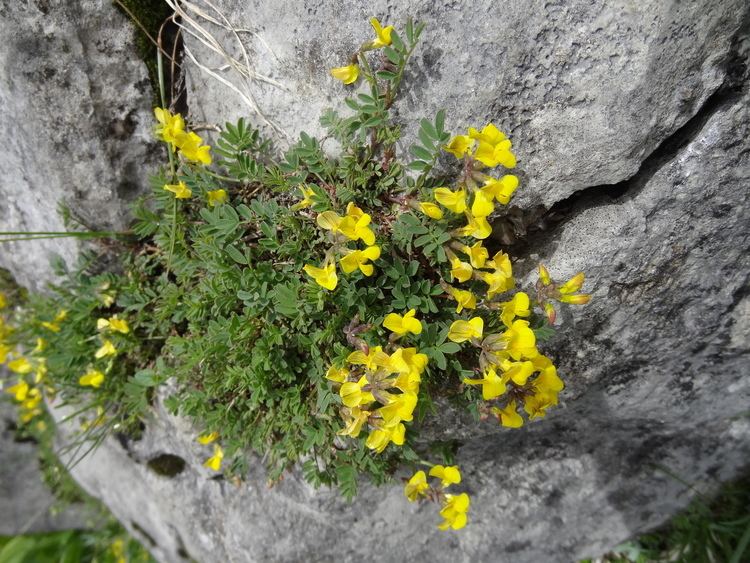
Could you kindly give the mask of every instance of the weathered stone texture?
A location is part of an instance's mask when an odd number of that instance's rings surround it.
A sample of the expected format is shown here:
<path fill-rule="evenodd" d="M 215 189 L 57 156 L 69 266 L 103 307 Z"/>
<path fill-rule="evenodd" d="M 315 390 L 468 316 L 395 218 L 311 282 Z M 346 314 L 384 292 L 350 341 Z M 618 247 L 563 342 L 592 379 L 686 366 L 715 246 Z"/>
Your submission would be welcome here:
<path fill-rule="evenodd" d="M 693 115 L 724 80 L 724 66 L 746 5 L 742 0 L 682 2 L 512 1 L 481 0 L 470 4 L 428 0 L 356 2 L 341 0 L 328 2 L 286 1 L 284 13 L 263 1 L 216 0 L 211 2 L 236 28 L 254 31 L 240 35 L 247 46 L 253 71 L 280 82 L 282 88 L 257 80 L 249 86 L 262 112 L 296 140 L 299 132 L 322 133 L 317 120 L 326 107 L 344 108 L 342 97 L 351 90 L 329 77 L 328 68 L 344 65 L 354 50 L 374 35 L 367 21 L 373 15 L 401 29 L 409 16 L 428 25 L 407 76 L 402 100 L 396 105 L 404 124 L 407 141 L 415 139 L 419 118 L 432 118 L 440 107 L 447 109 L 447 127 L 455 131 L 493 121 L 513 138 L 524 181 L 516 201 L 552 204 L 585 187 L 621 182 L 634 174 L 645 157 Z M 191 113 L 200 119 L 223 124 L 251 112 L 238 95 L 194 67 L 189 72 Z M 226 63 L 189 37 L 187 44 L 199 61 L 215 69 Z M 236 41 L 230 33 L 203 21 L 233 56 L 242 61 Z M 222 69 L 218 74 L 244 88 L 237 72 Z M 197 2 L 212 16 L 217 17 L 207 3 Z"/>
<path fill-rule="evenodd" d="M 569 561 L 601 553 L 620 541 L 660 523 L 689 501 L 692 493 L 684 481 L 709 490 L 745 470 L 750 454 L 748 355 L 750 327 L 750 212 L 745 197 L 750 178 L 750 123 L 747 75 L 747 5 L 742 2 L 477 2 L 469 8 L 457 3 L 301 2 L 279 6 L 256 2 L 214 1 L 234 26 L 254 29 L 276 55 L 273 59 L 257 37 L 245 33 L 256 70 L 282 82 L 288 90 L 257 83 L 252 88 L 261 109 L 293 136 L 301 129 L 314 133 L 321 108 L 339 104 L 344 90 L 327 76 L 327 69 L 345 61 L 349 50 L 371 35 L 365 20 L 372 14 L 398 26 L 409 14 L 430 24 L 398 110 L 406 124 L 445 106 L 453 129 L 493 120 L 513 135 L 523 179 L 517 203 L 552 207 L 546 230 L 533 232 L 510 251 L 525 255 L 515 269 L 527 281 L 536 262 L 542 259 L 558 279 L 584 269 L 595 298 L 591 304 L 562 313 L 567 328 L 546 347 L 567 383 L 562 405 L 543 420 L 514 431 L 477 423 L 447 408 L 424 429 L 431 435 L 459 440 L 465 489 L 472 494 L 471 524 L 459 534 L 438 532 L 435 507 L 407 504 L 398 485 L 376 489 L 364 483 L 359 497 L 349 506 L 333 491 L 313 491 L 295 471 L 270 490 L 258 461 L 241 487 L 215 478 L 200 465 L 208 453 L 193 441 L 197 430 L 158 407 L 140 442 L 109 441 L 74 469 L 76 478 L 102 500 L 165 561 L 298 561 Z M 248 113 L 230 91 L 192 67 L 188 104 L 196 121 L 223 122 Z M 147 462 L 164 453 L 184 458 L 185 468 L 171 477 L 154 474 Z M 211 57 L 190 39 L 187 47 L 203 62 Z M 29 266 L 15 261 L 16 272 L 30 274 Z M 127 150 L 137 150 L 138 139 L 132 138 Z"/>
<path fill-rule="evenodd" d="M 2 400 L 0 404 L 0 535 L 11 535 L 23 533 L 45 532 L 66 529 L 83 528 L 88 526 L 88 515 L 82 505 L 68 505 L 64 511 L 50 511 L 56 504 L 54 496 L 42 480 L 36 444 L 32 441 L 24 441 L 17 438 L 15 427 L 17 415 L 16 409 L 8 401 Z"/>
<path fill-rule="evenodd" d="M 0 134 L 3 141 L 0 168 L 0 228 L 4 231 L 66 231 L 57 210 L 63 202 L 91 230 L 123 229 L 127 224 L 126 205 L 147 186 L 149 170 L 156 158 L 151 132 L 152 90 L 145 66 L 135 55 L 132 30 L 109 0 L 96 0 L 16 2 L 3 0 L 0 4 Z M 51 278 L 50 257 L 56 253 L 70 263 L 75 259 L 79 246 L 71 238 L 3 244 L 0 253 L 0 266 L 13 271 L 21 284 L 39 290 Z"/>

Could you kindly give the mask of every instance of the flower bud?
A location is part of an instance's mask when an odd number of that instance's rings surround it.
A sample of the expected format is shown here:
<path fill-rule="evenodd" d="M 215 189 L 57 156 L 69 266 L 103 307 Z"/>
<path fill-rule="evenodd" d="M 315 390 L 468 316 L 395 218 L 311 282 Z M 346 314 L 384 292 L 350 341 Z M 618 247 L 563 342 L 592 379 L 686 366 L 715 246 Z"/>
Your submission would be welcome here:
<path fill-rule="evenodd" d="M 550 285 L 551 283 L 551 279 L 548 271 L 544 265 L 540 263 L 539 266 L 539 275 L 540 279 L 545 286 Z"/>
<path fill-rule="evenodd" d="M 546 302 L 548 303 L 544 303 L 544 310 L 548 320 L 550 324 L 554 324 L 556 317 L 556 312 L 552 303 Z"/>
<path fill-rule="evenodd" d="M 591 298 L 591 294 L 578 294 L 576 295 L 562 295 L 559 299 L 560 302 L 580 305 L 585 304 L 589 302 Z"/>
<path fill-rule="evenodd" d="M 579 290 L 583 284 L 585 277 L 584 272 L 579 272 L 559 288 L 560 293 L 564 294 L 568 294 L 573 293 Z"/>

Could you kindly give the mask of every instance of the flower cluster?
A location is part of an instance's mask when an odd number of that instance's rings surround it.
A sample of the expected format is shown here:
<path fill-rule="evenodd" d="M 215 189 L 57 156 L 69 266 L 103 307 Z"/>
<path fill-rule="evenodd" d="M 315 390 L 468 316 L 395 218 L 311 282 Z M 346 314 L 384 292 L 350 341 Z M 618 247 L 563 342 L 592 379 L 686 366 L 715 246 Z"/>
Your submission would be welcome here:
<path fill-rule="evenodd" d="M 167 143 L 170 152 L 177 151 L 188 162 L 209 165 L 213 162 L 210 154 L 211 146 L 202 144 L 204 140 L 194 132 L 186 132 L 184 120 L 180 114 L 171 114 L 168 110 L 158 107 L 153 110 L 158 123 L 155 130 L 157 138 Z M 175 184 L 164 184 L 163 189 L 172 193 L 176 199 L 188 199 L 192 197 L 192 190 L 182 179 Z M 213 190 L 207 190 L 205 196 L 210 207 L 226 203 L 228 196 L 226 190 L 220 188 Z"/>
<path fill-rule="evenodd" d="M 389 26 L 383 27 L 377 18 L 374 17 L 370 19 L 370 23 L 376 35 L 374 39 L 363 44 L 360 48 L 358 52 L 354 54 L 349 65 L 334 68 L 330 70 L 331 76 L 347 85 L 355 83 L 360 76 L 359 55 L 367 51 L 373 50 L 391 45 L 392 41 L 393 26 Z"/>
<path fill-rule="evenodd" d="M 213 455 L 204 461 L 203 466 L 217 472 L 220 471 L 223 462 L 224 454 L 223 448 L 218 444 L 214 444 Z M 196 440 L 200 445 L 208 445 L 214 443 L 219 437 L 219 433 L 214 431 L 215 432 L 205 432 L 199 435 Z"/>
<path fill-rule="evenodd" d="M 210 153 L 211 148 L 207 145 L 203 145 L 203 139 L 193 131 L 189 132 L 185 131 L 185 124 L 184 120 L 180 114 L 172 114 L 166 109 L 156 107 L 154 110 L 154 114 L 157 120 L 156 133 L 157 137 L 170 145 L 171 150 L 176 151 L 190 162 L 202 163 L 206 165 L 211 164 L 212 159 Z"/>
<path fill-rule="evenodd" d="M 361 271 L 363 275 L 370 276 L 375 272 L 372 262 L 380 258 L 381 248 L 375 244 L 375 235 L 370 226 L 371 217 L 354 204 L 350 202 L 343 217 L 332 211 L 326 211 L 317 215 L 317 225 L 330 233 L 333 244 L 326 256 L 324 264 L 320 267 L 309 264 L 304 266 L 304 270 L 318 285 L 332 292 L 336 288 L 338 281 L 334 257 L 337 252 L 343 254 L 339 262 L 344 273 L 349 274 L 357 270 Z M 362 241 L 366 246 L 363 250 L 351 249 L 347 246 L 348 241 Z"/>
<path fill-rule="evenodd" d="M 130 333 L 130 329 L 127 321 L 115 315 L 106 319 L 100 317 L 97 321 L 97 328 L 101 345 L 96 351 L 94 355 L 94 362 L 82 376 L 78 380 L 79 385 L 95 388 L 99 388 L 103 385 L 106 376 L 106 372 L 110 370 L 112 366 L 112 359 L 119 353 L 112 338 L 122 337 L 116 335 L 126 335 Z M 103 371 L 96 364 L 105 359 L 109 361 Z"/>
<path fill-rule="evenodd" d="M 42 391 L 46 382 L 47 368 L 46 359 L 42 356 L 47 344 L 43 338 L 37 338 L 35 347 L 29 354 L 22 354 L 10 340 L 14 330 L 6 322 L 4 316 L 0 316 L 0 365 L 5 365 L 7 369 L 18 377 L 17 382 L 5 389 L 19 405 L 20 409 L 19 417 L 21 424 L 26 424 L 42 413 L 41 404 L 43 397 Z M 5 295 L 0 292 L 0 310 L 7 308 L 7 301 Z M 57 323 L 56 326 L 59 331 L 59 323 L 65 319 L 65 315 L 62 311 L 52 322 Z"/>
<path fill-rule="evenodd" d="M 400 446 L 405 442 L 405 427 L 403 423 L 411 421 L 417 401 L 421 376 L 428 362 L 428 357 L 413 348 L 398 348 L 390 355 L 379 346 L 353 351 L 347 358 L 348 367 L 331 365 L 325 377 L 338 386 L 338 392 L 343 406 L 340 413 L 346 425 L 338 434 L 357 438 L 366 422 L 370 431 L 365 445 L 380 454 L 390 443 Z"/>
<path fill-rule="evenodd" d="M 452 529 L 457 530 L 467 526 L 467 515 L 470 505 L 470 498 L 467 493 L 453 494 L 445 492 L 452 484 L 461 484 L 461 474 L 458 466 L 451 466 L 433 465 L 429 472 L 429 476 L 435 478 L 438 482 L 430 485 L 427 480 L 427 475 L 421 470 L 416 472 L 407 482 L 404 489 L 404 494 L 410 502 L 425 499 L 438 503 L 441 507 L 440 514 L 444 521 L 437 527 L 442 530 Z"/>
<path fill-rule="evenodd" d="M 495 202 L 506 206 L 520 183 L 516 175 L 506 174 L 498 178 L 483 172 L 484 167 L 492 168 L 500 166 L 510 169 L 516 167 L 516 159 L 511 149 L 511 141 L 491 122 L 480 131 L 470 126 L 468 135 L 460 135 L 453 138 L 444 149 L 458 158 L 464 158 L 463 171 L 456 190 L 445 187 L 434 188 L 432 195 L 435 202 L 427 201 L 414 202 L 413 206 L 432 219 L 441 220 L 446 217 L 440 205 L 454 214 L 464 214 L 467 224 L 454 232 L 457 237 L 465 236 L 480 240 L 486 239 L 491 234 L 492 230 L 487 218 L 495 209 Z"/>

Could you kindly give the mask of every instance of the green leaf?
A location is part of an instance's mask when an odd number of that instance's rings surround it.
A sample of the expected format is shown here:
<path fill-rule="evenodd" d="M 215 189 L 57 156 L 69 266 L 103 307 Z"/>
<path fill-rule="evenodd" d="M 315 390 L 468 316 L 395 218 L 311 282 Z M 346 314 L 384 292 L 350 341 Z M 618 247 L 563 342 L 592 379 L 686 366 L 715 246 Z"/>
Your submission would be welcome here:
<path fill-rule="evenodd" d="M 240 251 L 239 249 L 232 245 L 228 245 L 225 250 L 230 257 L 236 262 L 244 265 L 248 265 L 249 263 L 247 256 Z"/>
<path fill-rule="evenodd" d="M 432 139 L 436 140 L 440 138 L 435 128 L 432 123 L 428 120 L 423 118 L 420 122 L 420 129 L 425 131 L 426 134 Z"/>
<path fill-rule="evenodd" d="M 384 70 L 376 72 L 376 77 L 382 80 L 385 80 L 390 81 L 394 80 L 397 76 L 396 74 L 390 71 L 387 71 Z"/>
<path fill-rule="evenodd" d="M 429 151 L 422 147 L 418 145 L 413 145 L 410 147 L 410 151 L 415 157 L 424 161 L 428 161 L 432 160 L 432 155 Z"/>
<path fill-rule="evenodd" d="M 340 466 L 337 466 L 335 470 L 338 484 L 343 496 L 349 501 L 350 501 L 356 496 L 358 487 L 357 480 L 357 471 L 351 465 L 344 465 Z"/>
<path fill-rule="evenodd" d="M 410 163 L 409 163 L 407 167 L 408 169 L 423 172 L 431 165 L 429 163 L 417 160 Z"/>
<path fill-rule="evenodd" d="M 401 60 L 400 55 L 392 48 L 387 45 L 384 49 L 384 53 L 390 62 L 395 65 L 399 65 Z"/>
<path fill-rule="evenodd" d="M 435 128 L 437 133 L 441 136 L 444 134 L 445 110 L 441 108 L 436 115 L 435 122 Z"/>

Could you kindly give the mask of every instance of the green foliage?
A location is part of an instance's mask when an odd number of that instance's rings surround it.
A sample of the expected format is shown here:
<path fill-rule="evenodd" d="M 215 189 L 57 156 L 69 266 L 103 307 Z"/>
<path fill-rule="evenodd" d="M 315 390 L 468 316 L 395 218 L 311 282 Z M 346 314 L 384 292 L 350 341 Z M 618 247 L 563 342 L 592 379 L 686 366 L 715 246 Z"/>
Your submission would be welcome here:
<path fill-rule="evenodd" d="M 489 257 L 481 242 L 469 249 L 470 237 L 484 240 L 490 234 L 480 230 L 489 210 L 475 218 L 462 208 L 431 220 L 417 210 L 445 180 L 430 173 L 451 136 L 445 129 L 445 112 L 419 122 L 417 143 L 404 155 L 398 144 L 402 127 L 389 112 L 423 27 L 408 22 L 404 40 L 393 30 L 391 45 L 375 52 L 368 42 L 356 53 L 366 85 L 344 101 L 353 114 L 345 118 L 330 110 L 321 117 L 330 134 L 322 141 L 305 133 L 281 156 L 247 120 L 226 124 L 214 148 L 213 166 L 195 164 L 198 149 L 184 144 L 170 154 L 170 163 L 152 178 L 152 193 L 134 206 L 133 240 L 119 240 L 107 249 L 120 259 L 104 272 L 97 255 L 87 255 L 49 295 L 30 301 L 16 311 L 10 345 L 29 352 L 42 337 L 47 348 L 28 353 L 38 378 L 22 374 L 35 389 L 54 396 L 85 419 L 75 452 L 83 454 L 112 431 L 136 434 L 148 423 L 152 405 L 160 395 L 171 412 L 192 418 L 198 434 L 219 433 L 218 443 L 205 451 L 224 453 L 223 473 L 240 477 L 247 469 L 249 449 L 262 455 L 272 483 L 297 462 L 312 485 L 337 485 L 346 499 L 355 496 L 362 473 L 383 484 L 402 463 L 422 463 L 422 456 L 437 451 L 446 463 L 453 459 L 457 444 L 419 445 L 415 438 L 411 412 L 420 421 L 435 411 L 435 398 L 447 398 L 479 418 L 499 417 L 464 380 L 482 376 L 489 347 L 495 345 L 496 357 L 512 365 L 504 348 L 535 337 L 531 330 L 511 335 L 510 323 L 499 318 L 514 285 L 508 256 L 499 251 Z M 528 415 L 543 416 L 563 385 L 545 357 L 547 390 L 536 387 L 528 372 L 521 383 L 507 382 L 512 391 L 500 400 L 514 409 L 517 400 L 537 401 Z M 484 336 L 450 337 L 452 326 L 467 322 L 457 315 L 455 253 L 479 252 L 462 288 L 474 302 L 461 304 L 486 328 Z M 369 408 L 347 404 L 341 380 L 332 386 L 329 369 L 341 369 L 353 352 L 388 356 L 388 364 L 348 361 L 347 384 L 368 386 Z M 479 181 L 501 183 L 467 149 L 464 165 L 453 193 L 480 199 Z M 507 158 L 511 143 L 493 126 L 486 126 L 488 142 L 487 158 Z M 383 326 L 388 314 L 418 314 L 420 330 L 401 331 Z M 311 278 L 332 265 L 339 273 L 333 288 Z M 533 341 L 514 351 L 514 361 L 525 355 L 527 369 L 537 352 Z M 386 407 L 402 401 L 395 424 L 384 424 Z M 525 292 L 526 306 L 509 316 L 536 319 Z M 552 281 L 537 294 L 552 299 L 561 295 Z M 323 147 L 327 138 L 338 140 L 340 150 L 334 158 Z M 126 320 L 130 330 L 115 331 L 108 324 L 114 319 Z M 346 259 L 374 251 L 371 257 L 348 268 Z M 32 425 L 36 412 L 27 399 L 19 398 Z M 551 335 L 548 325 L 534 325 L 539 340 Z M 185 183 L 179 199 L 163 188 Z M 359 409 L 363 435 L 350 427 Z M 208 196 L 220 191 L 228 197 L 218 204 Z M 515 188 L 494 187 L 507 200 Z M 401 430 L 378 445 L 375 436 Z M 480 351 L 468 351 L 459 344 L 467 341 Z M 84 387 L 101 375 L 101 385 Z M 494 207 L 495 194 L 484 205 Z"/>

